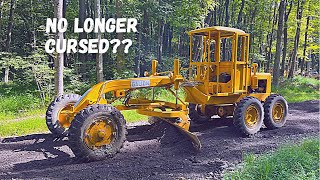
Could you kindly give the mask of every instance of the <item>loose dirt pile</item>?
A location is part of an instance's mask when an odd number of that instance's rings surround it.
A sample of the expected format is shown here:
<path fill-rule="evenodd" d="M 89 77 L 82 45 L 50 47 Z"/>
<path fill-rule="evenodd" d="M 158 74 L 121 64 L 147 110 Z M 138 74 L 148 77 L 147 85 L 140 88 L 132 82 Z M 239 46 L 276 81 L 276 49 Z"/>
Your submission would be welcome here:
<path fill-rule="evenodd" d="M 224 171 L 232 169 L 242 160 L 242 155 L 248 152 L 258 154 L 271 151 L 283 143 L 294 142 L 299 142 L 304 138 L 315 137 L 319 137 L 319 101 L 306 101 L 308 102 L 289 104 L 289 116 L 285 127 L 275 130 L 269 130 L 263 129 L 254 138 L 242 138 L 235 130 L 230 119 L 213 119 L 209 122 L 200 125 L 194 126 L 191 129 L 199 138 L 202 143 L 202 148 L 201 152 L 197 153 L 192 152 L 190 145 L 184 141 L 175 141 L 180 138 L 175 131 L 173 133 L 169 127 L 164 133 L 171 136 L 163 136 L 162 127 L 152 126 L 144 122 L 129 124 L 127 141 L 119 154 L 114 158 L 99 162 L 83 163 L 77 162 L 67 144 L 67 138 L 59 139 L 54 138 L 51 134 L 39 134 L 17 137 L 0 139 L 0 179 L 10 179 L 15 178 L 32 179 L 54 178 L 65 179 L 166 179 L 186 178 L 197 179 L 201 178 L 216 179 L 220 179 Z"/>

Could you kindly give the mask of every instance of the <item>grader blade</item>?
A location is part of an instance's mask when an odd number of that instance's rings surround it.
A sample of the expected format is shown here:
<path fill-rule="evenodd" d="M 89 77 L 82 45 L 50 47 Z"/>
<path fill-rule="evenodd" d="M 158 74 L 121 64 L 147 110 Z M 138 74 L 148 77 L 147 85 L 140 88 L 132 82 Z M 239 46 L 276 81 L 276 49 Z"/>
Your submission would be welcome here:
<path fill-rule="evenodd" d="M 196 151 L 200 151 L 202 146 L 200 141 L 198 137 L 194 134 L 187 130 L 186 130 L 178 125 L 179 124 L 174 123 L 169 120 L 161 118 L 161 120 L 162 120 L 167 123 L 171 125 L 176 128 L 176 129 L 180 131 L 179 132 L 189 140 L 190 140 L 193 146 Z"/>

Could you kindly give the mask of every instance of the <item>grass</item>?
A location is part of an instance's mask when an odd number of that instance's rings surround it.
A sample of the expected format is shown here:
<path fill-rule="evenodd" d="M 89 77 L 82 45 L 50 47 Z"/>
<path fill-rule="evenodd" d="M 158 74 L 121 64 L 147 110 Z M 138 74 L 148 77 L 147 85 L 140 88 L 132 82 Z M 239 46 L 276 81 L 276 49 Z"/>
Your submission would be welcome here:
<path fill-rule="evenodd" d="M 291 180 L 302 179 L 300 180 L 313 179 L 320 179 L 320 174 L 319 163 L 320 139 L 318 138 L 316 139 L 306 140 L 299 144 L 292 145 L 292 144 L 287 145 L 280 148 L 274 152 L 258 156 L 250 154 L 245 156 L 244 161 L 242 167 L 232 172 L 227 173 L 224 177 L 224 179 L 249 180 L 266 179 Z"/>
<path fill-rule="evenodd" d="M 128 122 L 135 122 L 143 120 L 147 120 L 148 118 L 148 117 L 137 113 L 136 110 L 126 110 L 128 111 L 123 111 L 121 112 L 123 115 L 127 123 Z"/>
<path fill-rule="evenodd" d="M 283 81 L 278 88 L 273 88 L 273 92 L 278 93 L 285 97 L 288 102 L 300 102 L 310 100 L 315 100 L 320 99 L 320 88 L 319 90 L 320 85 L 320 81 L 316 79 L 299 76 L 297 76 L 292 79 Z"/>
<path fill-rule="evenodd" d="M 14 136 L 18 136 L 30 134 L 35 133 L 46 132 L 48 131 L 44 118 L 40 117 L 32 117 L 34 118 L 29 118 L 24 120 L 18 121 L 10 121 L 6 123 L 0 124 L 0 137 Z"/>

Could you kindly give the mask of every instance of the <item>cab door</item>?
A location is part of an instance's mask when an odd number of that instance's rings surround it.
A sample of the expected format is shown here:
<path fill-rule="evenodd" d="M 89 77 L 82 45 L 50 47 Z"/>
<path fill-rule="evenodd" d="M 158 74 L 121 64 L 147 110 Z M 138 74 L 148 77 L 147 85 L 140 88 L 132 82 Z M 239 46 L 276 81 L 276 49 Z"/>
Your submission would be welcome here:
<path fill-rule="evenodd" d="M 248 34 L 244 35 L 239 35 L 235 33 L 233 40 L 233 51 L 232 55 L 233 67 L 233 92 L 236 93 L 242 93 L 247 92 L 249 73 L 250 75 L 250 70 L 248 62 L 249 46 L 249 36 Z"/>

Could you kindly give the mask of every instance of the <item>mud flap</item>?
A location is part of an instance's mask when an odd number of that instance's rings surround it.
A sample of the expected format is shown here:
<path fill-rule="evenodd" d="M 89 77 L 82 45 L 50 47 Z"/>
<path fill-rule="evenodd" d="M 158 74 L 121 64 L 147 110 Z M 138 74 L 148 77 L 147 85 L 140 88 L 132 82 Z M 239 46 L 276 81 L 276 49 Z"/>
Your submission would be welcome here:
<path fill-rule="evenodd" d="M 200 141 L 198 137 L 194 134 L 189 131 L 188 131 L 184 129 L 178 125 L 166 119 L 161 118 L 161 120 L 162 120 L 167 123 L 174 126 L 175 128 L 179 130 L 179 132 L 190 140 L 193 146 L 196 151 L 200 151 L 202 146 Z"/>

